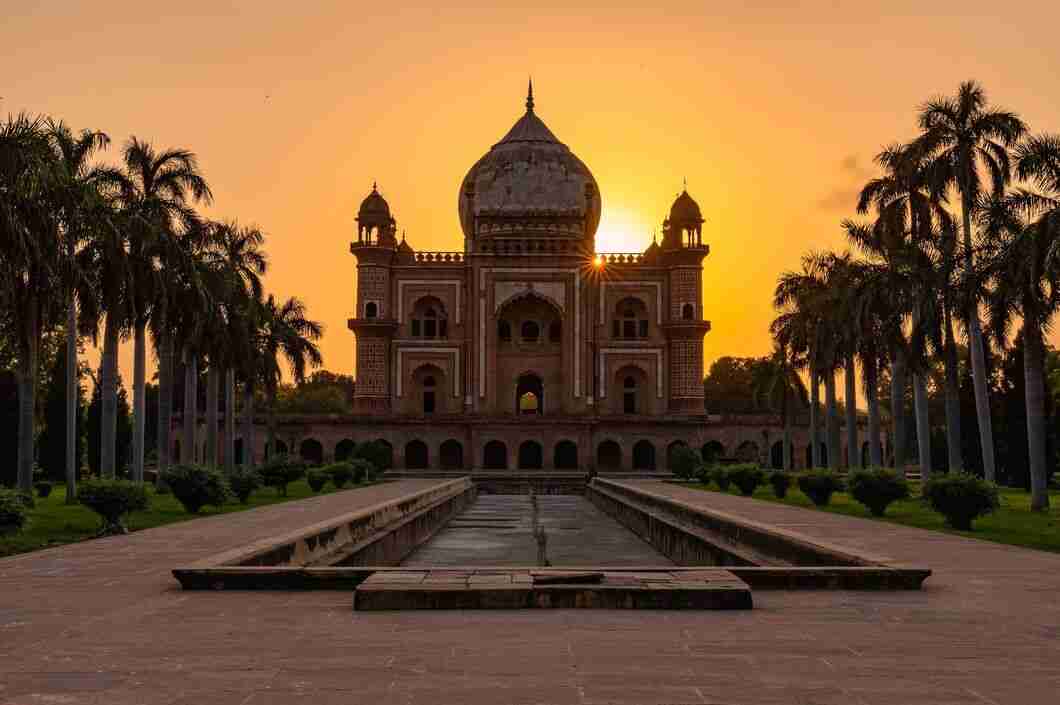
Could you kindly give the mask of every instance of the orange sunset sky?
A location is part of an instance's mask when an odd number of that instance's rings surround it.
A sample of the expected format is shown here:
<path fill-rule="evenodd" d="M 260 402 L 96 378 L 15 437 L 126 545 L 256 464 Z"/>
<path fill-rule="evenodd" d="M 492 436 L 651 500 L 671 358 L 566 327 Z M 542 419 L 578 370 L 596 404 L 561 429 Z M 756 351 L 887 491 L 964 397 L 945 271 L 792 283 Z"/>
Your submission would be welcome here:
<path fill-rule="evenodd" d="M 984 84 L 993 103 L 1018 111 L 1034 131 L 1060 132 L 1060 44 L 1055 41 L 1060 5 L 1042 1 L 1009 6 L 974 2 L 800 3 L 536 3 L 531 8 L 482 3 L 224 2 L 147 3 L 127 1 L 8 3 L 0 27 L 0 112 L 48 113 L 75 126 L 104 129 L 115 141 L 105 158 L 114 160 L 128 135 L 195 150 L 216 197 L 208 215 L 256 223 L 268 233 L 269 290 L 280 296 L 299 295 L 327 329 L 322 345 L 327 369 L 353 374 L 354 340 L 344 323 L 353 310 L 355 261 L 348 251 L 357 207 L 375 179 L 416 249 L 462 249 L 456 197 L 463 174 L 522 115 L 527 75 L 533 75 L 537 114 L 594 172 L 605 204 L 597 241 L 599 251 L 642 251 L 686 179 L 707 220 L 703 236 L 713 249 L 704 270 L 704 304 L 714 328 L 705 340 L 707 363 L 720 356 L 767 354 L 775 277 L 811 248 L 843 247 L 838 221 L 852 214 L 856 191 L 874 173 L 872 158 L 883 144 L 914 137 L 916 107 L 972 77 Z M 122 349 L 123 379 L 131 381 L 131 345 Z"/>

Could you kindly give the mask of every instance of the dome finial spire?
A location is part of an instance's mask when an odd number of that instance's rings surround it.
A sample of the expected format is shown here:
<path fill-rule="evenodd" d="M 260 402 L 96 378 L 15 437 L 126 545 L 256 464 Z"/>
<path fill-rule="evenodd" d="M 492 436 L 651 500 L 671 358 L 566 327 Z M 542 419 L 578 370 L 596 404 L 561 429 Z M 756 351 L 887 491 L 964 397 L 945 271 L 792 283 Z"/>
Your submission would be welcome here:
<path fill-rule="evenodd" d="M 532 81 L 532 77 L 528 79 L 528 92 L 526 102 L 526 107 L 528 112 L 533 112 L 534 104 Z"/>

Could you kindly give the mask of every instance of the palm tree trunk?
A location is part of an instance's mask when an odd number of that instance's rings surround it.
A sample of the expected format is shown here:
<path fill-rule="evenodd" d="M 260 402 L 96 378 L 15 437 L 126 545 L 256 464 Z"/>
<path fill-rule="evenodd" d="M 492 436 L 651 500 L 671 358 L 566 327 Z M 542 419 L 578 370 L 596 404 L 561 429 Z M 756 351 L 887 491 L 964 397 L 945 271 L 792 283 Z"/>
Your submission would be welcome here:
<path fill-rule="evenodd" d="M 840 452 L 840 437 L 836 393 L 835 370 L 829 370 L 825 376 L 824 382 L 826 397 L 826 439 L 828 451 L 827 465 L 829 469 L 838 469 Z"/>
<path fill-rule="evenodd" d="M 867 402 L 868 415 L 869 459 L 870 465 L 874 467 L 883 467 L 883 457 L 881 439 L 881 429 L 878 388 L 878 364 L 875 355 L 863 358 L 863 365 L 864 383 Z"/>
<path fill-rule="evenodd" d="M 218 429 L 219 413 L 218 409 L 221 377 L 221 372 L 216 364 L 211 363 L 208 369 L 206 401 L 206 446 L 204 464 L 210 467 L 216 467 L 218 454 Z"/>
<path fill-rule="evenodd" d="M 244 387 L 244 394 L 243 411 L 244 421 L 243 444 L 243 465 L 249 468 L 254 468 L 254 395 L 253 388 L 250 382 L 247 382 Z"/>
<path fill-rule="evenodd" d="M 102 385 L 101 396 L 102 411 L 101 416 L 101 473 L 104 478 L 116 478 L 117 388 L 117 361 L 119 332 L 116 312 L 108 312 L 105 323 L 104 344 L 100 381 Z"/>
<path fill-rule="evenodd" d="M 181 462 L 188 464 L 196 463 L 197 400 L 197 383 L 198 379 L 197 360 L 197 354 L 185 345 L 184 359 L 185 369 L 185 385 L 183 419 L 183 428 L 181 450 Z"/>
<path fill-rule="evenodd" d="M 895 471 L 901 476 L 905 476 L 906 455 L 905 412 L 905 391 L 907 383 L 905 361 L 905 352 L 897 346 L 892 350 L 891 381 L 891 402 L 893 434 L 894 460 Z"/>
<path fill-rule="evenodd" d="M 991 482 L 996 481 L 996 473 L 989 393 L 986 379 L 985 356 L 977 303 L 973 302 L 968 313 L 968 340 L 972 365 L 972 375 L 985 479 Z M 974 262 L 972 252 L 972 244 L 970 206 L 966 197 L 962 197 L 965 266 L 969 277 L 974 276 Z"/>
<path fill-rule="evenodd" d="M 1047 486 L 1048 480 L 1048 472 L 1046 466 L 1046 429 L 1044 367 L 1045 350 L 1040 328 L 1033 324 L 1025 322 L 1023 329 L 1025 387 L 1025 398 L 1031 491 L 1031 511 L 1046 511 L 1050 504 Z"/>
<path fill-rule="evenodd" d="M 17 487 L 21 491 L 31 495 L 33 487 L 34 444 L 37 364 L 40 332 L 38 302 L 32 297 L 24 314 L 19 367 L 19 412 L 17 474 Z"/>
<path fill-rule="evenodd" d="M 810 408 L 809 413 L 810 427 L 809 432 L 811 448 L 811 455 L 812 467 L 817 468 L 821 466 L 821 452 L 818 431 L 818 410 L 819 398 L 818 375 L 814 362 L 811 360 L 810 371 Z"/>
<path fill-rule="evenodd" d="M 782 467 L 786 471 L 791 471 L 793 468 L 793 460 L 791 451 L 792 445 L 792 433 L 789 391 L 787 383 L 789 381 L 785 378 L 782 394 L 782 402 L 781 406 L 783 429 Z"/>
<path fill-rule="evenodd" d="M 144 472 L 146 400 L 145 376 L 146 372 L 146 320 L 137 321 L 134 336 L 134 360 L 133 403 L 132 480 L 138 484 L 143 482 Z"/>
<path fill-rule="evenodd" d="M 234 447 L 235 433 L 236 404 L 235 385 L 235 370 L 230 368 L 225 371 L 224 381 L 225 389 L 224 395 L 225 401 L 223 444 L 224 468 L 230 471 L 235 465 Z"/>
<path fill-rule="evenodd" d="M 270 389 L 268 395 L 269 406 L 268 413 L 267 431 L 266 458 L 276 454 L 276 437 L 277 439 L 275 410 L 276 404 L 276 389 Z"/>
<path fill-rule="evenodd" d="M 158 361 L 159 394 L 158 398 L 157 461 L 157 470 L 159 478 L 168 467 L 171 461 L 170 452 L 173 397 L 173 348 L 172 337 L 163 329 L 156 341 Z"/>
<path fill-rule="evenodd" d="M 959 368 L 957 348 L 955 339 L 951 312 L 947 309 L 945 313 L 946 339 L 944 345 L 945 393 L 945 411 L 946 419 L 948 468 L 950 472 L 957 472 L 963 470 L 960 400 L 959 395 Z"/>
<path fill-rule="evenodd" d="M 77 412 L 79 399 L 77 345 L 78 340 L 77 327 L 77 311 L 75 298 L 71 295 L 68 303 L 66 341 L 66 353 L 65 452 L 66 504 L 76 504 L 78 459 L 77 454 Z"/>
<path fill-rule="evenodd" d="M 855 360 L 853 355 L 849 355 L 845 361 L 844 379 L 845 385 L 845 418 L 847 442 L 847 468 L 856 468 L 861 466 L 861 457 L 858 439 L 856 389 Z"/>
<path fill-rule="evenodd" d="M 922 480 L 930 479 L 931 469 L 931 446 L 927 388 L 925 374 L 917 373 L 912 376 L 914 399 L 914 407 L 918 449 L 919 462 Z"/>

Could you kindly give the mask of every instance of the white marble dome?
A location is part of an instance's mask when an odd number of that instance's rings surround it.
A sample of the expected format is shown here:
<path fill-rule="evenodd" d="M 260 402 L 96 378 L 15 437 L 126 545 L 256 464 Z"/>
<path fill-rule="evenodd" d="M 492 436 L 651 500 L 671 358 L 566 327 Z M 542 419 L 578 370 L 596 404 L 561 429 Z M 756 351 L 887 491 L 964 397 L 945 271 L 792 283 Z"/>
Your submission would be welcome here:
<path fill-rule="evenodd" d="M 534 111 L 532 88 L 527 97 L 526 112 L 500 141 L 472 166 L 462 182 L 458 199 L 461 224 L 466 237 L 472 237 L 470 215 L 521 216 L 578 216 L 586 219 L 588 237 L 593 237 L 599 224 L 601 205 L 599 189 L 590 170 L 568 147 L 559 141 Z M 586 185 L 591 185 L 591 203 L 587 203 Z M 468 185 L 473 185 L 473 197 L 468 199 Z"/>

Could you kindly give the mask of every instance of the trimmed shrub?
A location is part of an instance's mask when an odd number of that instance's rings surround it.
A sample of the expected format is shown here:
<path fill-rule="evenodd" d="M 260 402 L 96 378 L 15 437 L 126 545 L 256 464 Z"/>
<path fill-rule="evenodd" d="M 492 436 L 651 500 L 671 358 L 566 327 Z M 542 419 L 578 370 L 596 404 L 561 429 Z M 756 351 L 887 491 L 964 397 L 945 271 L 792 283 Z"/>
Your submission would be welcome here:
<path fill-rule="evenodd" d="M 17 533 L 23 529 L 28 521 L 28 515 L 27 508 L 16 491 L 0 488 L 0 536 Z"/>
<path fill-rule="evenodd" d="M 852 471 L 847 478 L 847 483 L 851 496 L 858 502 L 868 508 L 873 516 L 882 517 L 890 503 L 910 497 L 910 493 L 907 481 L 892 470 L 877 467 Z"/>
<path fill-rule="evenodd" d="M 960 530 L 971 531 L 973 521 L 1000 508 L 999 492 L 997 486 L 973 475 L 962 472 L 943 475 L 935 475 L 922 486 L 922 496 L 933 510 L 942 514 L 951 527 Z"/>
<path fill-rule="evenodd" d="M 149 506 L 147 491 L 143 485 L 126 480 L 90 479 L 82 482 L 79 487 L 77 496 L 80 503 L 101 516 L 102 525 L 99 535 L 128 533 L 122 519 L 130 512 L 146 510 Z"/>
<path fill-rule="evenodd" d="M 752 496 L 759 485 L 763 483 L 765 478 L 762 470 L 756 464 L 741 464 L 732 466 L 727 469 L 728 478 L 740 491 L 745 496 Z"/>
<path fill-rule="evenodd" d="M 233 492 L 241 504 L 246 504 L 253 492 L 262 487 L 262 478 L 258 471 L 246 466 L 240 465 L 234 467 L 226 473 L 226 477 Z"/>
<path fill-rule="evenodd" d="M 712 468 L 705 464 L 701 464 L 697 469 L 695 475 L 695 479 L 703 485 L 710 485 L 712 480 Z"/>
<path fill-rule="evenodd" d="M 370 482 L 374 479 L 376 472 L 376 467 L 370 462 L 366 460 L 358 458 L 350 462 L 353 475 L 352 480 L 354 484 L 359 484 L 366 481 Z"/>
<path fill-rule="evenodd" d="M 782 471 L 777 471 L 769 474 L 768 481 L 772 487 L 774 495 L 779 499 L 785 498 L 792 483 L 792 478 L 789 473 Z"/>
<path fill-rule="evenodd" d="M 798 485 L 800 489 L 817 506 L 822 507 L 829 504 L 832 494 L 838 491 L 842 491 L 844 487 L 842 480 L 836 472 L 829 470 L 811 470 L 800 475 L 798 479 Z"/>
<path fill-rule="evenodd" d="M 669 462 L 669 468 L 672 473 L 679 478 L 686 480 L 693 479 L 696 475 L 697 471 L 701 464 L 700 458 L 697 453 L 686 446 L 679 446 L 670 451 Z"/>
<path fill-rule="evenodd" d="M 319 468 L 314 468 L 307 471 L 306 476 L 307 482 L 314 493 L 319 493 L 327 483 L 329 478 L 328 474 Z"/>
<path fill-rule="evenodd" d="M 728 469 L 724 466 L 718 465 L 713 468 L 710 473 L 713 480 L 722 492 L 727 492 L 731 483 L 731 480 Z"/>
<path fill-rule="evenodd" d="M 230 487 L 224 475 L 219 470 L 197 465 L 176 465 L 165 470 L 162 474 L 164 481 L 170 488 L 174 496 L 188 513 L 197 514 L 203 506 L 208 505 L 220 507 L 231 497 Z"/>
<path fill-rule="evenodd" d="M 51 482 L 43 481 L 41 482 L 37 482 L 34 486 L 37 492 L 38 497 L 43 498 L 47 498 L 51 493 L 53 489 L 53 486 Z"/>
<path fill-rule="evenodd" d="M 306 475 L 306 465 L 301 459 L 284 454 L 279 454 L 271 458 L 262 465 L 260 469 L 263 483 L 267 486 L 276 488 L 280 496 L 287 497 L 287 488 L 290 483 L 298 480 Z"/>
<path fill-rule="evenodd" d="M 337 462 L 324 468 L 322 472 L 326 473 L 336 489 L 341 489 L 354 478 L 354 471 L 351 463 L 347 462 Z"/>
<path fill-rule="evenodd" d="M 357 444 L 351 456 L 351 460 L 360 459 L 369 462 L 373 467 L 383 472 L 391 467 L 392 451 L 383 444 L 377 441 L 369 441 L 371 442 Z"/>

